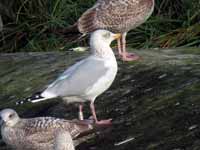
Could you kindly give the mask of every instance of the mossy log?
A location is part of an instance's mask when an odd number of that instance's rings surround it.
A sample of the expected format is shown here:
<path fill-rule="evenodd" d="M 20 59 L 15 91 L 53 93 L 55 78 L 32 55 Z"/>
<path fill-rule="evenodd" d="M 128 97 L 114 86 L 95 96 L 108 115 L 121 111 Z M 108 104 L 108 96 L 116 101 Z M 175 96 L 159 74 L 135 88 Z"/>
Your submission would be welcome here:
<path fill-rule="evenodd" d="M 97 108 L 97 114 L 101 119 L 109 118 L 113 118 L 113 125 L 107 130 L 101 132 L 78 146 L 77 149 L 84 150 L 92 149 L 99 150 L 200 150 L 200 49 L 153 49 L 151 50 L 136 50 L 135 52 L 143 58 L 137 62 L 126 63 L 118 60 L 119 70 L 116 78 L 110 89 L 96 99 L 95 104 Z M 31 95 L 33 93 L 42 90 L 58 76 L 65 68 L 88 55 L 88 53 L 67 52 L 59 53 L 53 52 L 51 53 L 27 53 L 5 54 L 0 54 L 0 109 L 10 107 L 16 109 L 22 117 L 53 116 L 63 118 L 72 119 L 77 117 L 77 108 L 74 104 L 66 105 L 60 100 L 56 100 L 35 104 L 27 104 L 23 106 L 15 106 L 16 101 Z M 85 113 L 88 118 L 91 115 L 87 104 L 86 106 Z M 2 145 L 0 149 L 4 149 Z"/>

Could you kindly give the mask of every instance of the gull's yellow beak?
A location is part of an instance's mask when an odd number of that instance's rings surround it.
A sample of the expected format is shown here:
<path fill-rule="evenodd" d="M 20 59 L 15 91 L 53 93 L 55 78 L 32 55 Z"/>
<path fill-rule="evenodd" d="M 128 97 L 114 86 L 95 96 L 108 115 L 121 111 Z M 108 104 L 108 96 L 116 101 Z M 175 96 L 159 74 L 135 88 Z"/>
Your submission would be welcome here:
<path fill-rule="evenodd" d="M 114 35 L 114 39 L 118 39 L 121 38 L 121 34 L 119 33 Z"/>

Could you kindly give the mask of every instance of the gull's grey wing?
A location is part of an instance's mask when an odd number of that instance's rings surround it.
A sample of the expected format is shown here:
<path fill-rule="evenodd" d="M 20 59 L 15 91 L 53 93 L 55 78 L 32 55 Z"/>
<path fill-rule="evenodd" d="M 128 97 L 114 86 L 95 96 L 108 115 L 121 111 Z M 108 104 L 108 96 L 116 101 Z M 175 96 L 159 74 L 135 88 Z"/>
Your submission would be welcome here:
<path fill-rule="evenodd" d="M 105 75 L 108 70 L 109 69 L 105 67 L 104 63 L 101 58 L 92 57 L 92 56 L 83 61 L 78 65 L 74 64 L 77 66 L 74 68 L 69 72 L 66 70 L 64 74 L 63 74 L 53 83 L 43 92 L 51 93 L 57 96 L 65 97 L 66 96 L 77 96 L 85 95 L 85 91 L 89 88 L 93 86 L 99 79 Z"/>

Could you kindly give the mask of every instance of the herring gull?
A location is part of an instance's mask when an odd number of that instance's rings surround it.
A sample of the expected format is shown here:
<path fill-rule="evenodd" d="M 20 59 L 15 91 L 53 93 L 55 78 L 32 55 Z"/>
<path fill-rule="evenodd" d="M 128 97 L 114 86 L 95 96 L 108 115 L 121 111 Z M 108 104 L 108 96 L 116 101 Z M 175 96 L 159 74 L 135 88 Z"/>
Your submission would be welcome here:
<path fill-rule="evenodd" d="M 76 138 L 79 134 L 93 130 L 93 126 L 72 121 L 61 119 L 50 117 L 42 117 L 26 119 L 20 118 L 16 112 L 12 109 L 5 109 L 0 112 L 1 122 L 1 133 L 3 141 L 9 146 L 14 149 L 21 150 L 74 150 L 73 147 L 72 139 Z M 65 144 L 64 146 L 63 142 L 69 142 Z M 67 147 L 71 147 L 71 149 L 66 149 Z M 64 138 L 61 141 L 60 138 Z"/>
<path fill-rule="evenodd" d="M 19 104 L 25 102 L 23 101 L 37 102 L 49 99 L 60 97 L 67 102 L 76 102 L 80 103 L 79 108 L 79 119 L 83 121 L 82 103 L 89 101 L 90 103 L 90 107 L 92 114 L 94 120 L 96 124 L 110 124 L 112 119 L 98 121 L 95 110 L 94 102 L 97 96 L 101 94 L 109 88 L 114 80 L 118 69 L 116 59 L 114 54 L 110 46 L 111 42 L 115 39 L 119 39 L 121 35 L 112 33 L 106 30 L 97 30 L 91 34 L 90 41 L 90 47 L 92 54 L 88 57 L 78 62 L 70 67 L 57 79 L 45 89 L 42 93 L 34 95 L 31 97 L 19 102 Z"/>
<path fill-rule="evenodd" d="M 146 21 L 151 15 L 153 11 L 154 7 L 154 0 L 97 0 L 97 1 L 94 6 L 86 11 L 79 19 L 76 25 L 78 26 L 79 32 L 85 34 L 89 33 L 98 29 L 105 29 L 110 31 L 114 33 L 120 33 L 122 34 L 121 38 L 117 40 L 118 42 L 118 51 L 123 60 L 128 61 L 137 60 L 139 57 L 133 54 L 129 53 L 126 52 L 126 36 L 128 31 L 137 27 Z"/>

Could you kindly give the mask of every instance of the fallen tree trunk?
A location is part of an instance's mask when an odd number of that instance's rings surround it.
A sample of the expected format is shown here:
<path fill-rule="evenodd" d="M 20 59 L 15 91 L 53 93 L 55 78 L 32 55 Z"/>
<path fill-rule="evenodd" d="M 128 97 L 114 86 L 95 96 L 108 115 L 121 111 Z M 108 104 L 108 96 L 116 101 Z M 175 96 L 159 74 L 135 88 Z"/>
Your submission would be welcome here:
<path fill-rule="evenodd" d="M 113 126 L 100 134 L 84 142 L 78 146 L 78 149 L 85 150 L 91 149 L 102 150 L 112 149 L 113 150 L 156 150 L 154 149 L 163 150 L 195 150 L 200 149 L 200 141 L 199 137 L 200 133 L 200 49 L 176 49 L 158 50 L 155 49 L 151 50 L 139 50 L 135 52 L 143 58 L 139 62 L 125 63 L 118 61 L 119 65 L 119 69 L 117 77 L 111 88 L 103 94 L 97 98 L 95 104 L 97 108 L 97 114 L 101 119 L 109 118 L 113 118 Z M 72 119 L 77 117 L 77 108 L 72 104 L 68 105 L 64 104 L 59 100 L 50 102 L 46 102 L 38 104 L 29 104 L 22 106 L 15 106 L 16 100 L 29 96 L 33 93 L 42 90 L 62 72 L 68 66 L 88 55 L 87 53 L 30 53 L 0 54 L 0 108 L 11 107 L 16 109 L 21 115 L 26 117 L 39 116 L 51 116 Z M 88 108 L 84 111 L 88 117 L 91 115 Z"/>

